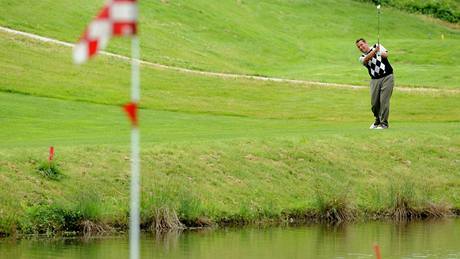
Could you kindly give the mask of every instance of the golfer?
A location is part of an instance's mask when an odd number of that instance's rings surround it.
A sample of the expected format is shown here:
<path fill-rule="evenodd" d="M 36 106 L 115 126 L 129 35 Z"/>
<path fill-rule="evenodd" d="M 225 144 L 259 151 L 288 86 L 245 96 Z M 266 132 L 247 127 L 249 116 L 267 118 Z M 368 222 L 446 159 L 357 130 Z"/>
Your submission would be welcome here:
<path fill-rule="evenodd" d="M 358 60 L 366 67 L 371 78 L 370 85 L 371 105 L 371 109 L 374 115 L 375 119 L 374 123 L 371 124 L 370 129 L 386 129 L 390 126 L 388 121 L 390 108 L 390 100 L 393 90 L 394 85 L 393 70 L 388 60 L 388 51 L 380 44 L 375 44 L 371 49 L 365 39 L 361 38 L 355 41 L 357 48 L 363 53 Z"/>

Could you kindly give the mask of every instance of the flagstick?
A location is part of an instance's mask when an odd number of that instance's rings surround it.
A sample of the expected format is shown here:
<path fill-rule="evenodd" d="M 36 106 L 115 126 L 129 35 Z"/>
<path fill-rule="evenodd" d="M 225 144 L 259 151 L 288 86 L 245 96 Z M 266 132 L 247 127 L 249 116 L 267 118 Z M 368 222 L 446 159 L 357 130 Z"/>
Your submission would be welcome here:
<path fill-rule="evenodd" d="M 140 136 L 139 129 L 137 124 L 133 124 L 131 132 L 131 183 L 130 198 L 131 196 L 130 205 L 130 259 L 139 259 L 140 227 L 139 205 L 140 189 Z M 137 104 L 140 98 L 139 62 L 140 55 L 139 40 L 135 34 L 132 38 L 132 66 L 131 81 L 132 85 L 131 92 L 132 103 Z"/>
<path fill-rule="evenodd" d="M 140 86 L 139 75 L 140 53 L 139 40 L 138 38 L 135 34 L 132 38 L 132 73 L 131 78 L 132 82 L 131 95 L 133 104 L 134 103 L 138 103 L 140 98 Z"/>

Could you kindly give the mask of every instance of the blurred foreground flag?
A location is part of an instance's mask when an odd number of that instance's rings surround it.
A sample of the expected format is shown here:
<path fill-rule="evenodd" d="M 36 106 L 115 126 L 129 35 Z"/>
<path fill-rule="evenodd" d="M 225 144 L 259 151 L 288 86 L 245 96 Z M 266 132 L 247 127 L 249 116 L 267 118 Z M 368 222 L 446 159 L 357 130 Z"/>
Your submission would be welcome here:
<path fill-rule="evenodd" d="M 73 50 L 73 57 L 74 63 L 79 64 L 86 62 L 91 57 L 95 55 L 100 50 L 104 49 L 112 36 L 124 36 L 135 35 L 137 32 L 137 21 L 138 13 L 137 0 L 108 0 L 97 16 L 91 22 L 81 37 L 79 41 L 75 46 Z"/>

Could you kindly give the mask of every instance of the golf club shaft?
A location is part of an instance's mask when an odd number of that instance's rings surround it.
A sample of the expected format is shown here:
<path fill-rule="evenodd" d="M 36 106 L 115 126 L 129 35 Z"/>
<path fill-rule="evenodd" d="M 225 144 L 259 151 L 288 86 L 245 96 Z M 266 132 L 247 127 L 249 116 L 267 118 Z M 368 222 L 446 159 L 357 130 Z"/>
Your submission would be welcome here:
<path fill-rule="evenodd" d="M 380 8 L 378 8 L 378 45 L 376 46 L 380 46 Z"/>

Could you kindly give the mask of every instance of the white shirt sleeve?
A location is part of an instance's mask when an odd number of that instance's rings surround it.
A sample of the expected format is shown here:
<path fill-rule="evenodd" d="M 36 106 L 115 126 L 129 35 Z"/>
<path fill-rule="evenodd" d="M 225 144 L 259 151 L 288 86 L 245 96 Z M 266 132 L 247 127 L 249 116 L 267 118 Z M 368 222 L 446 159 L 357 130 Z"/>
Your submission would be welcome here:
<path fill-rule="evenodd" d="M 365 56 L 363 55 L 362 54 L 359 58 L 360 63 L 363 64 L 364 64 L 364 62 Z"/>

